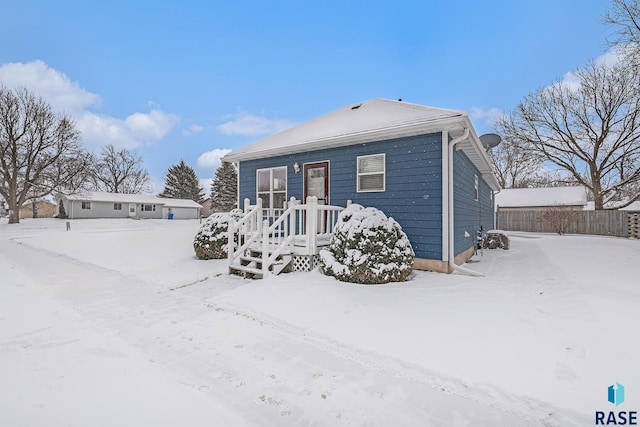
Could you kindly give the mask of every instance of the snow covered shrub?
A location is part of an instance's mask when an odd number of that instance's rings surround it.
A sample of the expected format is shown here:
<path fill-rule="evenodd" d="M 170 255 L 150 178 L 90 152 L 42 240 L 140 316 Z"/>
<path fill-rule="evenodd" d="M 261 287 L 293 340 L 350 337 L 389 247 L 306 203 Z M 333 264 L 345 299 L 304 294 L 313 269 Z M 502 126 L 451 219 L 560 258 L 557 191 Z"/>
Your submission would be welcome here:
<path fill-rule="evenodd" d="M 228 238 L 227 234 L 229 221 L 232 220 L 237 221 L 243 217 L 242 209 L 235 209 L 228 213 L 215 213 L 208 217 L 195 236 L 193 245 L 197 258 L 205 260 L 212 259 L 222 259 L 227 257 L 227 248 Z"/>
<path fill-rule="evenodd" d="M 333 276 L 342 281 L 365 284 L 377 284 L 401 281 L 405 281 L 413 269 L 414 252 L 408 239 L 398 223 L 392 218 L 388 218 L 382 211 L 370 207 L 366 208 L 357 204 L 351 204 L 339 215 L 329 247 L 320 251 L 320 265 L 325 274 Z"/>
<path fill-rule="evenodd" d="M 491 230 L 486 233 L 486 237 L 483 241 L 483 248 L 492 249 L 500 248 L 505 250 L 509 250 L 509 239 L 507 235 L 503 231 L 499 230 Z"/>

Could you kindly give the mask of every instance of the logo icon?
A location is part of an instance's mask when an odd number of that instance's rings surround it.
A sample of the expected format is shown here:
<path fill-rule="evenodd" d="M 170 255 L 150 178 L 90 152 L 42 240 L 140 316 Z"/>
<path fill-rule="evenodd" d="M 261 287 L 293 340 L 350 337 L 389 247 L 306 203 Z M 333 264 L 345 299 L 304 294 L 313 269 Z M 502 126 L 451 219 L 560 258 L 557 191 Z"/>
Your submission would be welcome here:
<path fill-rule="evenodd" d="M 608 400 L 609 402 L 618 406 L 624 402 L 625 397 L 624 392 L 625 394 L 625 389 L 623 385 L 617 382 L 615 384 L 608 387 Z"/>

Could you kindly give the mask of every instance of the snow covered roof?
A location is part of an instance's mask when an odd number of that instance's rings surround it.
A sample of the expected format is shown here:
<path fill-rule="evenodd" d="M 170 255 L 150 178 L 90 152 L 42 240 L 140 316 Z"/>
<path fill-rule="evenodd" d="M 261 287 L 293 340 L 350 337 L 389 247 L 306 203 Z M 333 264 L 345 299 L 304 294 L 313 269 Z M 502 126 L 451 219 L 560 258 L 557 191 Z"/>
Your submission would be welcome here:
<path fill-rule="evenodd" d="M 381 99 L 374 99 L 367 101 L 349 105 L 278 133 L 233 151 L 225 156 L 222 160 L 230 162 L 242 161 L 329 148 L 417 135 L 447 130 L 452 137 L 462 134 L 463 128 L 470 128 L 470 135 L 467 142 L 461 143 L 460 147 L 497 190 L 499 188 L 484 150 L 466 112 L 458 110 L 442 109 L 404 102 Z"/>
<path fill-rule="evenodd" d="M 640 212 L 640 201 L 636 201 L 625 207 L 620 209 L 620 210 L 629 211 L 636 211 Z"/>
<path fill-rule="evenodd" d="M 113 193 L 104 192 L 85 191 L 77 194 L 62 196 L 69 200 L 88 201 L 118 203 L 156 204 L 168 207 L 200 208 L 202 206 L 196 202 L 188 199 L 179 199 L 163 198 L 152 195 Z"/>
<path fill-rule="evenodd" d="M 569 187 L 524 188 L 508 189 L 504 189 L 497 193 L 495 197 L 496 206 L 503 207 L 535 207 L 558 206 L 587 206 L 587 189 L 583 186 L 571 186 Z"/>

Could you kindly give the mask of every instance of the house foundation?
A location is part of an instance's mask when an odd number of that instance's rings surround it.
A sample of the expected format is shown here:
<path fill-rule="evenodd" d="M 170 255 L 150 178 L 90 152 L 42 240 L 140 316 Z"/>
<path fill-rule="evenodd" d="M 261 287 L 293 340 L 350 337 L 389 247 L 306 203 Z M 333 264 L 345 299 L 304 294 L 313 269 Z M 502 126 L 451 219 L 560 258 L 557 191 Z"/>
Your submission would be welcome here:
<path fill-rule="evenodd" d="M 430 271 L 442 273 L 452 273 L 453 270 L 447 261 L 429 259 L 419 258 L 414 258 L 414 269 L 419 270 Z M 454 257 L 454 261 L 456 265 L 461 265 L 465 263 L 474 255 L 475 251 L 473 247 L 471 247 Z"/>

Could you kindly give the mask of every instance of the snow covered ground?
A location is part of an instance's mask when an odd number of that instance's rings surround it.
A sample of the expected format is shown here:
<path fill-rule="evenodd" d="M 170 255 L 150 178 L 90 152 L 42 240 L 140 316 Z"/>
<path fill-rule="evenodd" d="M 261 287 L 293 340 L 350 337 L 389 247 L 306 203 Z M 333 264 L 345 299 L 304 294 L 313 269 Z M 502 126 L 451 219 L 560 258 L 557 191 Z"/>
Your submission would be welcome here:
<path fill-rule="evenodd" d="M 486 251 L 467 267 L 483 272 L 486 278 L 414 272 L 407 283 L 371 286 L 342 283 L 316 272 L 287 274 L 255 282 L 226 274 L 226 261 L 199 261 L 193 257 L 192 240 L 198 228 L 198 221 L 76 220 L 67 233 L 64 221 L 40 219 L 0 227 L 0 426 L 329 426 L 364 425 L 389 426 L 551 426 L 594 425 L 594 411 L 640 410 L 640 241 L 606 237 L 511 234 L 511 250 Z M 607 402 L 607 387 L 617 381 L 626 386 L 626 402 L 618 408 Z"/>

